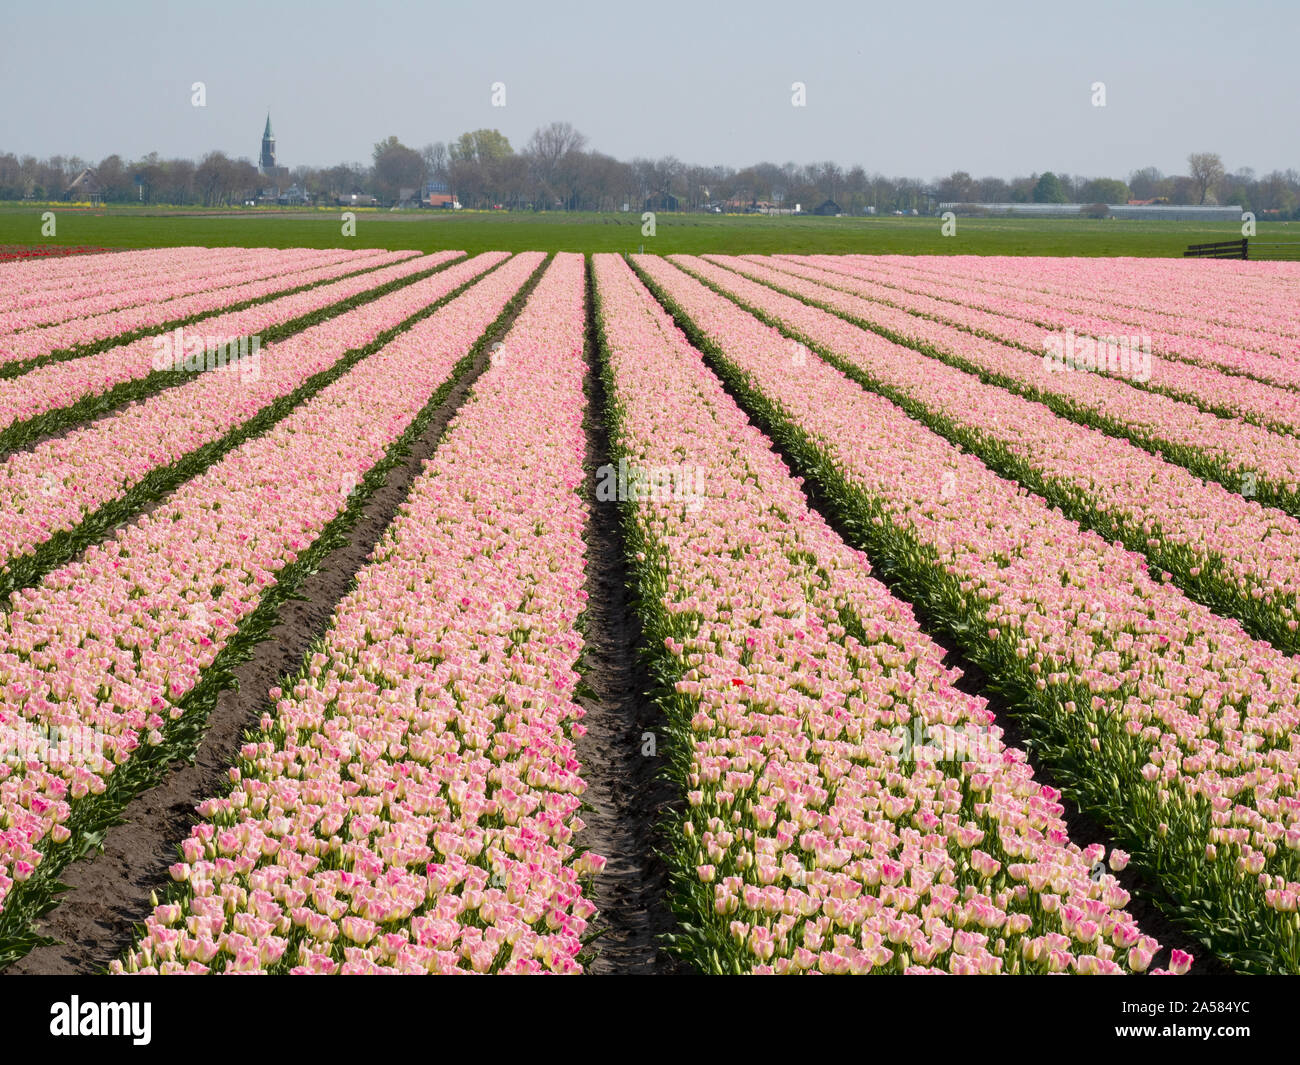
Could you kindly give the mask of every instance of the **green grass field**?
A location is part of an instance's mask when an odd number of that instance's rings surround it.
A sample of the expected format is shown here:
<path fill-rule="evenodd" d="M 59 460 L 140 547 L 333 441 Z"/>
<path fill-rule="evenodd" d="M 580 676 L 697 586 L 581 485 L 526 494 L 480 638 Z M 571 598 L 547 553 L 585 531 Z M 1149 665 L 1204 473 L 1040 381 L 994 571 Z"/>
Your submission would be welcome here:
<path fill-rule="evenodd" d="M 389 249 L 524 250 L 596 252 L 719 253 L 860 253 L 1179 257 L 1188 244 L 1241 237 L 1239 224 L 1101 220 L 959 219 L 955 236 L 941 236 L 939 218 L 883 217 L 868 218 L 727 216 L 659 213 L 655 237 L 642 237 L 640 214 L 391 211 L 356 210 L 356 236 L 342 237 L 340 210 L 297 211 L 269 209 L 217 210 L 0 204 L 0 244 L 59 244 L 133 248 L 182 245 L 289 247 L 381 247 Z M 1258 224 L 1259 241 L 1300 241 L 1300 222 Z M 41 214 L 51 209 L 56 215 L 57 235 L 43 238 Z"/>

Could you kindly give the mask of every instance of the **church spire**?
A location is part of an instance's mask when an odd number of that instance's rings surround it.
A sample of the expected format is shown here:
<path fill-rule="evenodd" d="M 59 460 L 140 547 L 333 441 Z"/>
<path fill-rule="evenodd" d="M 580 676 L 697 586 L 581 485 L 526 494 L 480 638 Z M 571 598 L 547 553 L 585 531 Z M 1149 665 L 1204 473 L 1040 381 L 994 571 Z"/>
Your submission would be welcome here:
<path fill-rule="evenodd" d="M 276 169 L 276 161 L 275 140 L 271 125 L 269 108 L 264 132 L 262 138 L 259 162 L 259 169 L 264 173 L 268 174 Z"/>

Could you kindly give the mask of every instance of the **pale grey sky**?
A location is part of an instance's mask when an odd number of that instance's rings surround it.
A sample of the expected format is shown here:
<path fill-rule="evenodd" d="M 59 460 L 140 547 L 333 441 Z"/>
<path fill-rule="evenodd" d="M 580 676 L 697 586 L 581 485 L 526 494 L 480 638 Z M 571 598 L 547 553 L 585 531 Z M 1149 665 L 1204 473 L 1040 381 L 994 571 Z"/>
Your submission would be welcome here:
<path fill-rule="evenodd" d="M 894 175 L 934 178 L 956 169 L 1003 177 L 1048 169 L 1092 176 L 1122 176 L 1146 164 L 1181 173 L 1190 151 L 1218 151 L 1229 169 L 1252 165 L 1258 173 L 1300 166 L 1297 106 L 1300 101 L 1300 0 L 1158 0 L 1064 5 L 1014 0 L 889 4 L 848 0 L 766 4 L 509 2 L 407 3 L 372 0 L 200 4 L 139 0 L 22 5 L 6 0 L 0 18 L 0 151 L 38 155 L 198 156 L 212 148 L 255 160 L 268 105 L 284 166 L 369 160 L 372 143 L 392 133 L 414 148 L 477 127 L 499 128 L 518 149 L 539 124 L 567 120 L 587 135 L 591 146 L 619 158 L 669 155 L 701 164 L 832 160 Z M 794 81 L 806 83 L 806 107 L 790 104 Z M 191 85 L 206 84 L 206 107 L 191 106 Z M 506 107 L 491 106 L 492 83 L 505 83 Z M 1106 107 L 1092 106 L 1093 82 L 1105 83 Z"/>

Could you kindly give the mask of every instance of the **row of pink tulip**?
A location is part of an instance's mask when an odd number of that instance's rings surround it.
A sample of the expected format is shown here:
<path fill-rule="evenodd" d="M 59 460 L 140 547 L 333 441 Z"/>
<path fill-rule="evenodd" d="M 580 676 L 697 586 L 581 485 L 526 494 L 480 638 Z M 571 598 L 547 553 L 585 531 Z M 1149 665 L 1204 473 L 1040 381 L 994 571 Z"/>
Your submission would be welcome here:
<path fill-rule="evenodd" d="M 1275 327 L 1286 324 L 1289 299 L 1297 294 L 1285 281 L 1272 288 L 1273 315 L 1259 315 L 1253 329 L 1171 315 L 1165 308 L 1164 292 L 1154 273 L 1142 279 L 1145 269 L 1125 262 L 1113 263 L 1112 270 L 1141 284 L 1151 303 L 1143 308 L 1118 305 L 1103 296 L 1091 299 L 1076 293 L 1035 293 L 1025 285 L 1037 276 L 1037 259 L 1018 264 L 1009 259 L 1000 263 L 998 282 L 981 282 L 939 267 L 918 268 L 914 263 L 812 255 L 808 264 L 843 270 L 850 275 L 870 279 L 917 294 L 926 295 L 1055 329 L 1073 328 L 1077 333 L 1093 336 L 1138 332 L 1149 338 L 1154 352 L 1179 360 L 1259 375 L 1266 380 L 1276 380 L 1269 372 L 1285 375 L 1300 354 L 1300 339 L 1281 334 Z M 1216 302 L 1231 300 L 1231 295 L 1215 292 Z M 1278 383 L 1291 383 L 1285 376 Z"/>
<path fill-rule="evenodd" d="M 1300 291 L 1300 270 L 1286 263 L 1191 262 L 1184 260 L 1135 259 L 1025 258 L 966 256 L 945 257 L 940 268 L 933 257 L 892 256 L 900 266 L 963 280 L 1007 282 L 1022 292 L 1049 297 L 1072 297 L 1128 309 L 1150 307 L 1144 294 L 1158 289 L 1162 311 L 1183 321 L 1200 322 L 1285 337 L 1300 337 L 1300 313 L 1289 299 L 1278 301 L 1277 293 Z"/>
<path fill-rule="evenodd" d="M 114 287 L 98 292 L 71 293 L 50 289 L 40 305 L 17 308 L 7 299 L 0 304 L 0 333 L 13 332 L 152 303 L 160 303 L 182 296 L 211 289 L 229 288 L 268 276 L 263 255 L 252 255 L 244 249 L 221 249 L 177 263 L 160 263 L 153 271 L 118 279 Z M 300 271 L 347 262 L 359 270 L 375 253 L 303 251 L 279 252 L 275 273 L 290 276 Z"/>
<path fill-rule="evenodd" d="M 0 430 L 43 414 L 66 407 L 129 382 L 147 377 L 158 367 L 160 350 L 175 354 L 176 333 L 145 337 L 83 357 L 51 363 L 0 381 Z M 297 293 L 270 299 L 236 311 L 216 314 L 189 327 L 187 344 L 206 344 L 207 338 L 226 339 L 250 338 L 270 329 L 403 278 L 430 269 L 462 253 L 442 252 L 428 256 L 398 257 L 389 265 L 332 281 L 328 278 L 351 270 L 351 266 L 324 268 L 320 283 Z M 174 359 L 165 361 L 167 369 L 176 365 Z M 182 339 L 188 330 L 182 326 Z"/>
<path fill-rule="evenodd" d="M 165 743 L 168 724 L 185 713 L 185 699 L 285 566 L 291 564 L 347 506 L 349 494 L 399 437 L 541 261 L 541 255 L 520 255 L 340 377 L 265 434 L 251 439 L 172 494 L 155 510 L 76 561 L 50 573 L 38 586 L 17 591 L 0 628 L 0 907 L 15 885 L 31 876 L 49 847 L 71 844 L 68 822 L 79 799 L 102 792 L 140 746 Z"/>
<path fill-rule="evenodd" d="M 852 324 L 839 317 L 696 257 L 674 255 L 671 260 L 812 344 L 847 360 L 880 384 L 922 404 L 924 408 L 1009 451 L 1015 462 L 1026 464 L 1050 486 L 1069 496 L 1078 507 L 1118 526 L 1129 542 L 1144 540 L 1148 551 L 1175 554 L 1184 578 L 1210 573 L 1241 603 L 1241 611 L 1272 623 L 1261 626 L 1279 632 L 1279 642 L 1292 650 L 1300 620 L 1300 520 L 1200 478 L 1137 447 L 1061 417 L 1046 408 Z"/>
<path fill-rule="evenodd" d="M 865 391 L 820 358 L 791 362 L 789 340 L 663 259 L 642 256 L 636 260 L 736 369 L 739 388 L 773 406 L 778 424 L 795 426 L 835 475 L 821 474 L 851 512 L 865 540 L 890 553 L 894 562 L 1003 688 L 1022 701 L 1040 741 L 1065 749 L 1064 772 L 1073 773 L 1080 792 L 1106 812 L 1106 819 L 1192 923 L 1239 964 L 1300 971 L 1300 921 L 1293 920 L 1300 894 L 1300 748 L 1290 741 L 1300 724 L 1300 662 L 1244 635 L 1240 626 L 1183 597 L 1165 573 L 1149 574 L 1141 557 L 1083 530 L 1027 491 L 1001 478 L 883 398 Z"/>
<path fill-rule="evenodd" d="M 768 972 L 1130 972 L 1147 970 L 1159 948 L 1126 911 L 1127 894 L 1099 864 L 1105 848 L 1070 844 L 1055 791 L 1035 781 L 1022 751 L 1006 747 L 983 699 L 959 691 L 942 649 L 921 632 L 909 608 L 872 577 L 866 556 L 846 546 L 806 503 L 793 477 L 621 258 L 595 256 L 600 319 L 616 416 L 613 442 L 637 468 L 699 462 L 708 472 L 703 498 L 642 497 L 628 508 L 625 531 L 647 613 L 647 640 L 665 656 L 665 674 L 677 677 L 665 724 L 689 750 L 685 812 L 672 835 L 690 925 L 697 930 L 695 961 L 709 970 Z M 1172 966 L 1182 972 L 1191 959 L 1176 951 Z M 1126 856 L 1115 850 L 1109 862 L 1121 870 Z"/>
<path fill-rule="evenodd" d="M 114 286 L 117 278 L 128 278 L 151 272 L 160 264 L 169 263 L 179 265 L 213 250 L 195 246 L 107 252 L 66 257 L 16 260 L 0 264 L 0 288 L 5 294 L 5 306 L 25 306 L 27 300 L 43 301 L 50 292 L 66 291 L 72 293 Z"/>
<path fill-rule="evenodd" d="M 1212 412 L 1243 419 L 1279 433 L 1300 434 L 1300 392 L 1289 385 L 1300 385 L 1300 362 L 1263 354 L 1241 357 L 1250 362 L 1275 366 L 1272 377 L 1295 377 L 1279 385 L 1256 378 L 1267 372 L 1257 366 L 1254 378 L 1208 366 L 1199 365 L 1152 353 L 1140 374 L 1128 368 L 1113 369 L 1097 367 L 1097 376 L 1108 374 L 1121 382 L 1140 382 L 1145 387 Z M 842 272 L 843 268 L 831 270 L 769 258 L 767 264 L 873 300 L 885 300 L 909 313 L 922 314 L 1026 350 L 1026 358 L 1037 359 L 1041 367 L 1049 338 L 1063 339 L 1062 334 L 1034 323 L 948 301 L 926 294 L 918 295 Z M 1116 328 L 1111 335 L 1124 333 Z M 951 295 L 951 287 L 941 289 Z"/>
<path fill-rule="evenodd" d="M 195 264 L 216 254 L 226 257 L 243 253 L 246 249 L 207 249 L 195 247 L 182 247 L 128 253 L 124 255 L 88 255 L 79 257 L 86 265 L 82 272 L 69 272 L 66 267 L 67 259 L 29 260 L 24 265 L 28 268 L 6 283 L 0 275 L 0 285 L 5 285 L 0 302 L 0 313 L 50 306 L 137 287 L 138 279 L 163 275 L 167 271 L 184 272 L 193 268 Z"/>
<path fill-rule="evenodd" d="M 56 533 L 71 530 L 89 514 L 131 489 L 151 472 L 234 430 L 268 405 L 289 394 L 314 375 L 328 369 L 348 351 L 369 345 L 379 336 L 507 258 L 507 252 L 481 254 L 260 350 L 255 377 L 239 368 L 200 374 L 186 384 L 165 390 L 102 419 L 9 456 L 0 467 L 0 561 L 31 553 Z M 426 269 L 432 263 L 461 253 L 449 252 L 421 261 Z"/>
<path fill-rule="evenodd" d="M 243 302 L 264 299 L 277 293 L 335 278 L 351 273 L 417 256 L 419 252 L 384 252 L 357 260 L 346 260 L 322 266 L 305 267 L 286 272 L 281 267 L 277 251 L 263 250 L 254 254 L 260 277 L 228 288 L 212 288 L 185 296 L 31 329 L 0 337 L 0 365 L 35 359 L 59 351 L 99 343 L 120 335 L 153 328 L 169 322 L 185 320 Z"/>
<path fill-rule="evenodd" d="M 322 644 L 261 719 L 261 733 L 242 748 L 228 795 L 208 799 L 170 874 L 181 887 L 145 919 L 143 935 L 112 972 L 261 972 L 276 968 L 294 973 L 581 972 L 577 958 L 595 907 L 584 895 L 580 876 L 600 870 L 603 859 L 574 850 L 584 785 L 571 736 L 581 735 L 576 666 L 583 647 L 577 624 L 584 605 L 583 259 L 562 254 L 549 267 L 367 564 L 338 608 Z"/>
<path fill-rule="evenodd" d="M 1200 458 L 1216 465 L 1227 488 L 1241 490 L 1253 482 L 1291 496 L 1300 491 L 1300 441 L 1242 421 L 1222 418 L 1157 393 L 1133 388 L 1117 380 L 1096 374 L 1045 372 L 1041 359 L 1016 348 L 922 316 L 803 278 L 806 272 L 817 278 L 819 271 L 791 266 L 792 272 L 779 271 L 739 258 L 706 256 L 713 261 L 888 332 L 911 343 L 928 346 L 970 368 L 987 373 L 1038 396 L 1067 404 L 1073 416 L 1122 430 L 1131 440 L 1164 450 L 1173 461 L 1183 464 Z"/>
<path fill-rule="evenodd" d="M 1110 313 L 1120 320 L 1136 322 L 1155 321 L 1168 332 L 1219 340 L 1244 349 L 1286 355 L 1300 354 L 1300 316 L 1289 306 L 1300 291 L 1300 276 L 1260 275 L 1251 288 L 1237 283 L 1234 277 L 1207 278 L 1215 283 L 1179 298 L 1178 274 L 1146 265 L 1150 260 L 1111 260 L 1093 268 L 1092 276 L 1077 277 L 1073 283 L 1053 284 L 1046 280 L 1056 264 L 1049 262 L 1045 271 L 1041 260 L 1015 261 L 1000 258 L 973 272 L 963 263 L 951 263 L 946 269 L 911 258 L 900 258 L 896 266 L 933 280 L 946 278 L 952 284 L 1000 294 L 1018 294 L 1028 301 L 1089 313 Z M 1159 306 L 1150 303 L 1153 294 L 1159 293 Z"/>

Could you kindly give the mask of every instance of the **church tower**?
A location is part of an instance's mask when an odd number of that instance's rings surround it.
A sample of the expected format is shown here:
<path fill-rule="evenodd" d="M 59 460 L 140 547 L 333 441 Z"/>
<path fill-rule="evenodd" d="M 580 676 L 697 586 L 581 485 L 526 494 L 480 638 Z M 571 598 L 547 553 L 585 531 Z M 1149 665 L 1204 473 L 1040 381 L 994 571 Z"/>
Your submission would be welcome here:
<path fill-rule="evenodd" d="M 271 125 L 270 117 L 268 112 L 266 123 L 262 139 L 259 169 L 265 174 L 270 174 L 276 169 L 275 148 L 275 139 Z"/>

